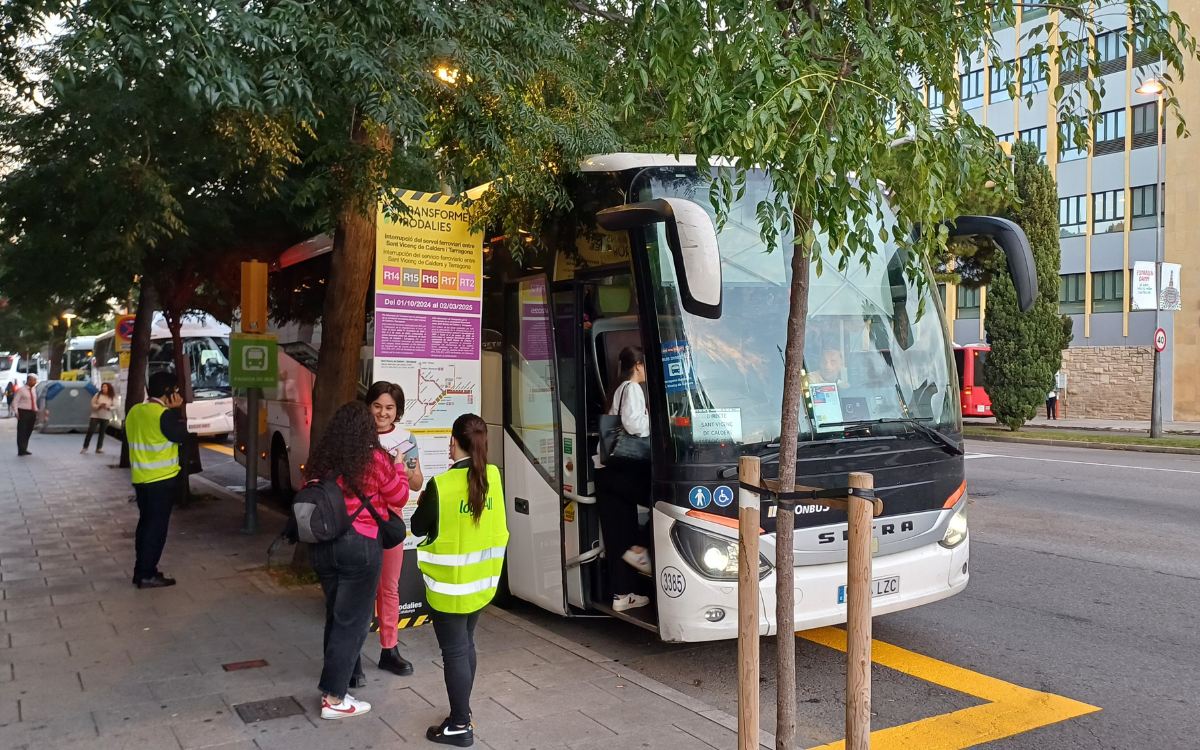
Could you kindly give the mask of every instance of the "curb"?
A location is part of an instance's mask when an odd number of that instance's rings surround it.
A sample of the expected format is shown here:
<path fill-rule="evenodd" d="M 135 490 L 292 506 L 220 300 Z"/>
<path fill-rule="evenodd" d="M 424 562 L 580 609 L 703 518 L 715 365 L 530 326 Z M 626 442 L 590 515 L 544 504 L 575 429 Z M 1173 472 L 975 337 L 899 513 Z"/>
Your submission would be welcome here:
<path fill-rule="evenodd" d="M 628 668 L 623 667 L 613 660 L 593 650 L 578 644 L 493 605 L 488 605 L 488 613 L 512 625 L 568 651 L 611 673 L 708 720 L 736 733 L 738 729 L 737 718 Z M 775 735 L 759 729 L 759 745 L 768 750 L 775 750 Z"/>
<path fill-rule="evenodd" d="M 1014 437 L 999 435 L 981 435 L 969 434 L 964 436 L 964 440 L 976 440 L 992 442 L 1002 442 L 1037 445 L 1127 451 L 1136 452 L 1178 454 L 1187 455 L 1200 455 L 1200 448 L 1184 448 L 1180 447 L 1127 444 L 1098 443 L 1094 442 Z"/>
<path fill-rule="evenodd" d="M 1149 433 L 1148 431 L 1134 428 L 1082 426 L 1061 427 L 1054 425 L 1035 423 L 1026 423 L 1021 429 L 1048 430 L 1075 430 L 1119 435 L 1126 434 L 1140 435 Z M 1164 434 L 1184 437 L 1200 435 L 1200 432 L 1193 430 L 1164 430 Z"/>

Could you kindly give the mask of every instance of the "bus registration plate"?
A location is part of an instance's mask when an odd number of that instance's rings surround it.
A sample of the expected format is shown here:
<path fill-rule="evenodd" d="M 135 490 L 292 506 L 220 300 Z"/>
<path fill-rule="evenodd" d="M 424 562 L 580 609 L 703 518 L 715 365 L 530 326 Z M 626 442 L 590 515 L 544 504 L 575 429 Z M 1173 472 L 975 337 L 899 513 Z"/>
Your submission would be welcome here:
<path fill-rule="evenodd" d="M 873 579 L 871 583 L 872 598 L 896 594 L 899 592 L 899 576 L 892 576 L 881 578 Z M 846 604 L 846 585 L 841 585 L 838 590 L 838 604 Z"/>

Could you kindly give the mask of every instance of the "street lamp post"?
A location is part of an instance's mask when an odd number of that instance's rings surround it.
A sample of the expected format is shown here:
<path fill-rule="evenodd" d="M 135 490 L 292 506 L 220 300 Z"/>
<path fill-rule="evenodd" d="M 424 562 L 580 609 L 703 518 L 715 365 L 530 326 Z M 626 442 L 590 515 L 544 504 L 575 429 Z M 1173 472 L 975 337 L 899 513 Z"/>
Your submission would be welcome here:
<path fill-rule="evenodd" d="M 69 367 L 71 363 L 70 355 L 71 335 L 71 322 L 77 315 L 69 308 L 60 315 L 66 322 L 66 335 L 65 352 L 63 357 Z M 61 372 L 59 377 L 62 377 Z"/>
<path fill-rule="evenodd" d="M 1152 78 L 1145 81 L 1136 89 L 1137 93 L 1156 96 L 1156 180 L 1155 187 L 1156 255 L 1155 333 L 1161 326 L 1161 308 L 1159 291 L 1161 287 L 1162 267 L 1164 260 L 1164 249 L 1162 239 L 1162 216 L 1164 207 L 1160 205 L 1162 198 L 1161 188 L 1163 167 L 1162 160 L 1164 153 L 1162 140 L 1163 118 L 1163 93 L 1166 87 L 1159 80 Z M 1162 355 L 1155 344 L 1153 356 L 1152 403 L 1150 437 L 1159 438 L 1163 436 L 1162 419 Z"/>

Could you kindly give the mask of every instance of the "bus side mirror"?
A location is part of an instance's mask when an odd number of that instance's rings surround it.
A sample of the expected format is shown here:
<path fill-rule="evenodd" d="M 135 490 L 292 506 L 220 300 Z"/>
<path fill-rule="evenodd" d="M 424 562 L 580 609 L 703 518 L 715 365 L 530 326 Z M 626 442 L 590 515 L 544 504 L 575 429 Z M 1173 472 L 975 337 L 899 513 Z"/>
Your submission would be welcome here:
<path fill-rule="evenodd" d="M 1016 291 L 1021 312 L 1029 312 L 1038 296 L 1038 284 L 1035 265 L 1028 239 L 1020 226 L 1006 219 L 989 216 L 959 216 L 953 223 L 945 222 L 951 236 L 989 235 L 1006 255 L 1008 270 Z"/>
<path fill-rule="evenodd" d="M 716 319 L 721 317 L 722 291 L 722 271 L 715 227 L 709 214 L 695 202 L 679 198 L 664 198 L 605 209 L 596 214 L 596 221 L 602 229 L 612 232 L 632 230 L 661 222 L 665 224 L 665 232 L 680 290 L 683 308 L 689 313 L 702 317 Z"/>

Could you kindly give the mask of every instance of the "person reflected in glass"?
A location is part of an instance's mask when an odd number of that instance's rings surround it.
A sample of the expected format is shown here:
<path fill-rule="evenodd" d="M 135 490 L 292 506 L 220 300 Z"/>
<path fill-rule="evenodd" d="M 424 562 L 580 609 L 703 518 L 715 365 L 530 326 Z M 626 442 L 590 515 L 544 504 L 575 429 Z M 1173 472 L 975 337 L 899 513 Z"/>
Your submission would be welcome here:
<path fill-rule="evenodd" d="M 649 597 L 637 594 L 637 573 L 652 575 L 651 559 L 638 522 L 638 505 L 649 506 L 651 480 L 650 461 L 612 457 L 603 463 L 598 452 L 592 459 L 596 468 L 596 486 L 601 527 L 605 543 L 609 583 L 612 593 L 612 609 L 618 611 L 647 606 Z M 642 347 L 624 347 L 619 356 L 620 371 L 607 400 L 606 414 L 620 417 L 623 431 L 634 438 L 649 438 L 650 422 L 644 393 L 641 386 L 646 380 L 645 360 Z"/>

